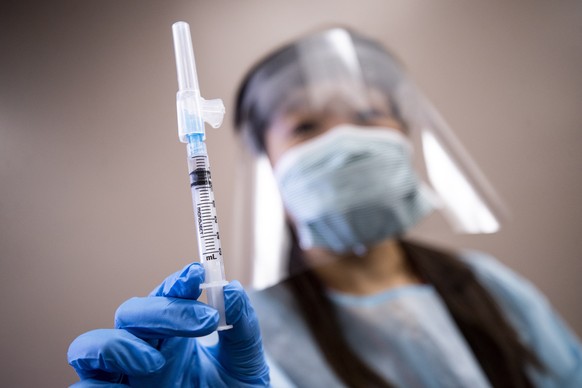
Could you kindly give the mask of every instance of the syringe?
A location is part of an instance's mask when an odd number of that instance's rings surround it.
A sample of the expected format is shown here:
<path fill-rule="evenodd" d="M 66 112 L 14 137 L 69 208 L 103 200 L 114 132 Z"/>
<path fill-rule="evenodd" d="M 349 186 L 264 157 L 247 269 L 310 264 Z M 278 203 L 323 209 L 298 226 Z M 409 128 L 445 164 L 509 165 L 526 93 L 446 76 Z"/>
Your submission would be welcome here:
<path fill-rule="evenodd" d="M 177 22 L 172 26 L 178 78 L 179 90 L 177 94 L 177 107 L 179 134 L 180 141 L 187 144 L 188 163 L 198 241 L 200 259 L 205 269 L 205 282 L 201 287 L 206 289 L 208 304 L 218 310 L 220 318 L 218 330 L 225 330 L 233 327 L 226 324 L 223 288 L 227 283 L 225 279 L 222 251 L 207 151 L 205 143 L 205 131 L 204 122 L 209 123 L 213 128 L 217 128 L 221 125 L 225 111 L 223 103 L 221 99 L 205 100 L 200 96 L 189 25 L 184 22 Z"/>

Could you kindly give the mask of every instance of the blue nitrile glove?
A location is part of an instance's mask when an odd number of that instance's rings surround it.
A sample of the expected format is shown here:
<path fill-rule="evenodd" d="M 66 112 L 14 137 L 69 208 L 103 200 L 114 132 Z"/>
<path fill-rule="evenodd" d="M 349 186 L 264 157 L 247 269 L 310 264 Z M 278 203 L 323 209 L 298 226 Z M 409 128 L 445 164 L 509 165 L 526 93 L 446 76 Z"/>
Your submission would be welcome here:
<path fill-rule="evenodd" d="M 265 361 L 257 318 L 241 285 L 237 282 L 233 282 L 224 287 L 226 320 L 234 328 L 219 332 L 219 342 L 210 348 L 202 345 L 194 338 L 214 332 L 218 325 L 218 315 L 215 309 L 195 300 L 200 296 L 200 285 L 204 279 L 204 270 L 200 264 L 194 263 L 169 277 L 147 297 L 129 299 L 118 308 L 115 319 L 115 329 L 101 329 L 88 332 L 75 339 L 68 349 L 68 362 L 75 369 L 82 380 L 73 387 L 123 387 L 129 386 L 158 387 L 254 387 L 269 385 L 269 370 Z"/>

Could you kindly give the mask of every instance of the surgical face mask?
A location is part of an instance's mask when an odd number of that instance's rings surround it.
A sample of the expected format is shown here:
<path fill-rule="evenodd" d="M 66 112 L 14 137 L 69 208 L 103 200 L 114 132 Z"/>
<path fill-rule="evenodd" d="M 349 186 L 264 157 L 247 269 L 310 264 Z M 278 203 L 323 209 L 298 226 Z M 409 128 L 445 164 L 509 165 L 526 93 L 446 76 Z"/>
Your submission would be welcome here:
<path fill-rule="evenodd" d="M 274 172 L 285 207 L 295 223 L 300 245 L 303 249 L 320 247 L 339 253 L 353 252 L 362 255 L 370 245 L 401 234 L 416 224 L 432 210 L 433 206 L 415 173 L 412 164 L 410 143 L 401 133 L 393 129 L 364 127 L 342 124 L 313 139 L 297 145 L 285 152 L 275 166 Z"/>

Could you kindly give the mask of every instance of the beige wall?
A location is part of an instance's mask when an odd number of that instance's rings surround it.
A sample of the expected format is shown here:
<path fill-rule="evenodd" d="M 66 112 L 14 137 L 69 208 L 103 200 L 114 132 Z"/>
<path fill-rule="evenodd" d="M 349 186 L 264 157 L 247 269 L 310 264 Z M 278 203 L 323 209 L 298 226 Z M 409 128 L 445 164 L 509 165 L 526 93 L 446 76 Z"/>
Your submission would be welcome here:
<path fill-rule="evenodd" d="M 572 1 L 456 2 L 401 1 L 305 2 L 83 1 L 71 2 L 4 2 L 0 10 L 0 331 L 2 386 L 62 386 L 76 380 L 72 369 L 66 365 L 66 350 L 71 340 L 88 329 L 111 326 L 116 306 L 130 296 L 144 294 L 166 275 L 182 266 L 197 255 L 183 145 L 178 142 L 175 115 L 176 84 L 170 25 L 181 18 L 191 24 L 203 95 L 224 98 L 229 114 L 223 128 L 212 132 L 208 140 L 230 279 L 244 276 L 244 251 L 236 243 L 244 240 L 234 218 L 237 151 L 230 124 L 235 86 L 248 66 L 261 54 L 278 43 L 314 27 L 335 22 L 351 25 L 384 41 L 398 53 L 422 88 L 438 107 L 512 209 L 513 220 L 496 236 L 464 237 L 428 236 L 434 240 L 490 252 L 531 279 L 549 298 L 578 333 L 582 334 L 580 235 L 581 228 L 582 103 L 582 2 Z"/>

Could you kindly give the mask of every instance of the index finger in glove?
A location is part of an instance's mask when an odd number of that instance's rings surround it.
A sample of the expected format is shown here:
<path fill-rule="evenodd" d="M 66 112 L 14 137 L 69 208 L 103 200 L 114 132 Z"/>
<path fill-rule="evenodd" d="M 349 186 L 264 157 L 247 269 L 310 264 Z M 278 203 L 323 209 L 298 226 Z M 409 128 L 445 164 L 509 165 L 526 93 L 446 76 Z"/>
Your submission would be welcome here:
<path fill-rule="evenodd" d="M 117 310 L 115 316 L 115 328 L 124 329 L 143 339 L 160 339 L 172 337 L 197 337 L 209 334 L 217 328 L 219 319 L 217 311 L 209 306 L 200 302 L 186 299 L 163 297 L 148 297 L 142 298 L 134 297 L 123 303 Z"/>
<path fill-rule="evenodd" d="M 107 329 L 99 329 L 82 334 L 71 343 L 67 355 L 69 364 L 73 367 L 81 379 L 87 379 L 94 378 L 105 381 L 118 375 L 142 376 L 156 372 L 164 366 L 165 360 L 162 354 L 146 342 L 123 330 Z"/>
<path fill-rule="evenodd" d="M 205 275 L 204 269 L 200 263 L 191 263 L 180 270 L 167 277 L 159 286 L 150 293 L 150 296 L 162 296 L 197 300 L 201 293 L 200 284 L 204 283 Z"/>

